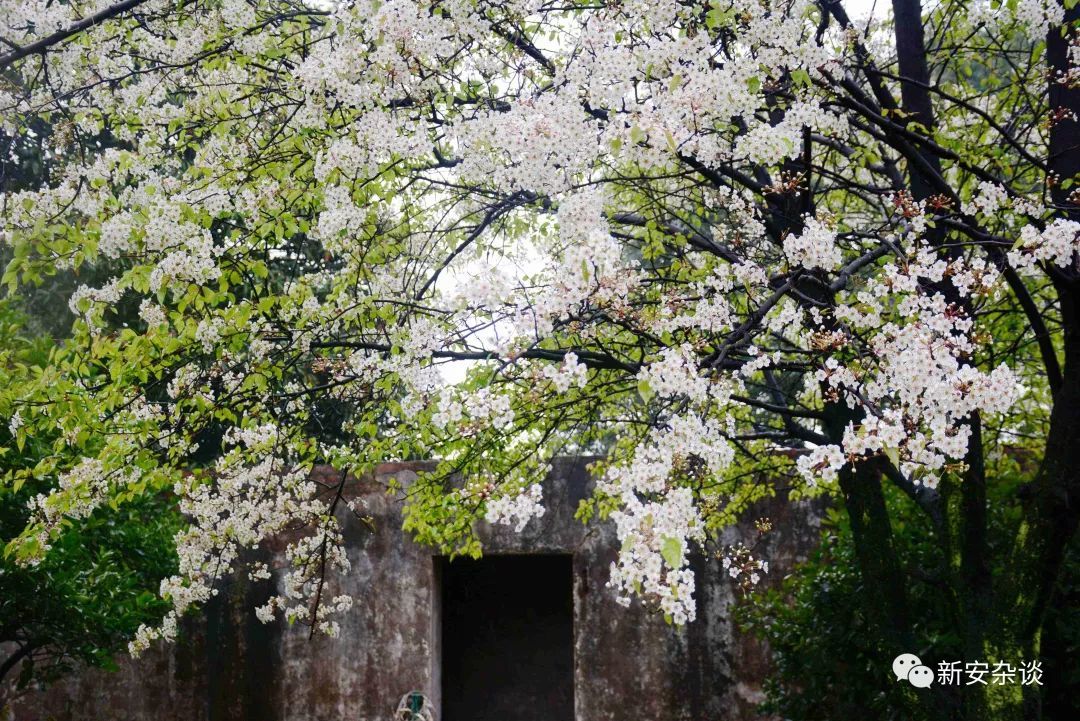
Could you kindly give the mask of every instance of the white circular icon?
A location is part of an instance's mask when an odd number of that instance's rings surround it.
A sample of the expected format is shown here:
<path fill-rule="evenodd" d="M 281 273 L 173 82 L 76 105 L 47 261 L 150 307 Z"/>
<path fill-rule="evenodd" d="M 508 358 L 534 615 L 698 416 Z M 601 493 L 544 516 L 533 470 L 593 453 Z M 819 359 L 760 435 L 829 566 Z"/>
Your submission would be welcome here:
<path fill-rule="evenodd" d="M 909 672 L 914 668 L 922 665 L 921 661 L 918 656 L 910 653 L 905 653 L 897 656 L 892 663 L 892 668 L 897 680 L 908 679 Z"/>
<path fill-rule="evenodd" d="M 918 665 L 910 669 L 907 679 L 914 686 L 920 688 L 927 688 L 932 685 L 934 678 L 934 674 L 933 670 L 926 666 L 922 665 Z"/>

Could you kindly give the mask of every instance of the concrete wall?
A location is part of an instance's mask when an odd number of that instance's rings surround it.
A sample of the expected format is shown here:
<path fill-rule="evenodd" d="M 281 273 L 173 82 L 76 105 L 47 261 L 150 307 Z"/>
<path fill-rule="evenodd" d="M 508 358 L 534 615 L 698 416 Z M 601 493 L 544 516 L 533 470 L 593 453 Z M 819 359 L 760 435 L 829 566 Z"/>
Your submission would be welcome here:
<path fill-rule="evenodd" d="M 174 645 L 154 648 L 138 660 L 121 659 L 119 672 L 92 671 L 24 697 L 15 708 L 17 721 L 116 719 L 139 721 L 389 721 L 401 695 L 420 689 L 437 703 L 440 695 L 437 559 L 401 531 L 400 506 L 381 491 L 391 476 L 407 483 L 423 464 L 391 464 L 380 468 L 376 478 L 356 481 L 356 492 L 366 498 L 376 531 L 351 518 L 344 529 L 353 568 L 341 587 L 358 601 L 342 620 L 340 637 L 308 639 L 306 628 L 289 629 L 257 622 L 251 609 L 270 593 L 274 580 L 256 583 L 234 578 L 201 617 L 188 622 L 184 639 Z M 487 553 L 572 553 L 574 587 L 575 709 L 579 721 L 752 719 L 767 666 L 767 653 L 757 642 L 738 633 L 729 617 L 736 592 L 717 561 L 698 558 L 698 621 L 676 629 L 639 604 L 623 609 L 605 585 L 617 545 L 610 524 L 584 526 L 572 517 L 579 501 L 592 490 L 584 458 L 558 459 L 545 487 L 546 514 L 519 533 L 504 527 L 480 529 Z M 769 515 L 777 525 L 764 550 L 775 581 L 817 541 L 817 513 L 808 507 L 775 500 L 763 505 L 754 516 Z M 751 533 L 734 529 L 722 539 L 729 544 Z M 282 549 L 265 549 L 267 557 Z"/>

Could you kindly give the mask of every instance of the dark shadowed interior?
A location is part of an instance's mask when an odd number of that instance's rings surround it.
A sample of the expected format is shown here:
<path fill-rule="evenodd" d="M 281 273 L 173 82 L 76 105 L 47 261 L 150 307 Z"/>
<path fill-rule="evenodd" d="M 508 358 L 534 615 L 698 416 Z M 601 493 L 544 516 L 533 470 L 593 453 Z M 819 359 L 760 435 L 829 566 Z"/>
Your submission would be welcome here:
<path fill-rule="evenodd" d="M 573 721 L 573 633 L 572 558 L 567 555 L 506 555 L 441 561 L 442 591 L 442 721 Z"/>

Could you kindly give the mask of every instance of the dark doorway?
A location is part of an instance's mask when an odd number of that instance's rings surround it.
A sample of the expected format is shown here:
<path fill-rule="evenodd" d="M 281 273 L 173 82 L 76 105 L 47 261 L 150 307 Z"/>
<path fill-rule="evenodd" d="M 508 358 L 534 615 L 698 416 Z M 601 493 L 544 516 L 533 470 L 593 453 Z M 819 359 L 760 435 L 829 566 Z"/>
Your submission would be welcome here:
<path fill-rule="evenodd" d="M 479 560 L 463 559 L 442 562 L 442 721 L 573 721 L 573 629 L 572 562 L 571 556 L 490 556 Z"/>

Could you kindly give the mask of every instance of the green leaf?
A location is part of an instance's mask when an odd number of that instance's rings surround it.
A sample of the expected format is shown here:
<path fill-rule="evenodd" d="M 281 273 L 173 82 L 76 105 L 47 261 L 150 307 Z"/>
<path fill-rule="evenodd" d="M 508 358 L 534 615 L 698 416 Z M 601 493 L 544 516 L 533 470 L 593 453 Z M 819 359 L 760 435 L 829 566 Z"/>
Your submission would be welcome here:
<path fill-rule="evenodd" d="M 642 379 L 638 381 L 637 390 L 643 401 L 647 402 L 652 398 L 653 394 L 647 380 Z"/>
<path fill-rule="evenodd" d="M 666 563 L 671 567 L 676 569 L 681 567 L 682 563 L 682 555 L 683 551 L 682 544 L 677 538 L 669 537 L 664 537 L 661 548 L 661 554 Z"/>
<path fill-rule="evenodd" d="M 885 451 L 886 455 L 894 466 L 899 467 L 899 448 L 886 448 Z"/>

